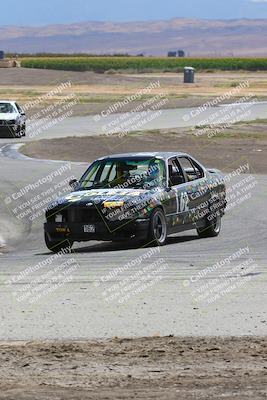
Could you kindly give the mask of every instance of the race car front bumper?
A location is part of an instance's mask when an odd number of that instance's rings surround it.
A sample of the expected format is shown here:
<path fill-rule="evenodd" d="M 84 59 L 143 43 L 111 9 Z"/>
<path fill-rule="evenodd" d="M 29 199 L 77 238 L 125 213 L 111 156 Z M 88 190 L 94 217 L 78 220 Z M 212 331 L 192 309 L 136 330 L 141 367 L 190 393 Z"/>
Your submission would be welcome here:
<path fill-rule="evenodd" d="M 19 128 L 19 125 L 18 125 L 14 123 L 8 123 L 4 121 L 0 121 L 0 132 L 1 136 L 7 137 L 11 137 L 15 136 L 15 135 Z"/>
<path fill-rule="evenodd" d="M 94 224 L 78 223 L 46 222 L 44 225 L 44 229 L 50 241 L 61 241 L 65 239 L 72 241 L 88 241 L 92 240 L 107 241 L 120 241 L 132 238 L 144 239 L 147 237 L 149 225 L 149 219 L 138 219 L 134 220 L 121 222 L 114 222 L 106 224 L 104 221 L 96 222 Z"/>

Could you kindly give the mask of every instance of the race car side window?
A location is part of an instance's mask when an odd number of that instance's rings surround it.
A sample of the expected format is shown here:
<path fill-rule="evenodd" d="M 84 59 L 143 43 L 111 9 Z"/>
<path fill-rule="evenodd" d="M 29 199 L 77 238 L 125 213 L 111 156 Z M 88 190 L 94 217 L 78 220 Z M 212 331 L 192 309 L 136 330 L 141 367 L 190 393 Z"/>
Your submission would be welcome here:
<path fill-rule="evenodd" d="M 188 181 L 194 181 L 194 180 L 202 178 L 204 175 L 204 173 L 201 167 L 193 160 L 189 157 L 179 157 L 179 162 L 185 173 L 187 177 Z"/>
<path fill-rule="evenodd" d="M 116 167 L 115 163 L 113 163 L 107 162 L 104 166 L 102 170 L 101 174 L 99 177 L 99 181 L 102 182 L 108 181 L 112 181 L 116 179 Z"/>
<path fill-rule="evenodd" d="M 178 162 L 176 157 L 175 157 L 168 160 L 168 164 L 169 180 L 169 185 L 170 187 L 179 185 L 185 183 L 185 177 L 181 168 Z"/>

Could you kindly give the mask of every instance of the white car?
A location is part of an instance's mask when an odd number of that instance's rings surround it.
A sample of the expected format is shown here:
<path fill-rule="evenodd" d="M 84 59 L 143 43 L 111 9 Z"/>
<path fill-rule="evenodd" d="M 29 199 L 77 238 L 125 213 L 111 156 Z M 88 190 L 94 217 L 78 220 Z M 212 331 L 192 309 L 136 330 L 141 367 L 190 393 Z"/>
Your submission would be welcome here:
<path fill-rule="evenodd" d="M 9 137 L 20 138 L 26 134 L 26 117 L 25 113 L 21 107 L 14 101 L 8 101 L 0 100 L 0 135 L 5 137 Z"/>

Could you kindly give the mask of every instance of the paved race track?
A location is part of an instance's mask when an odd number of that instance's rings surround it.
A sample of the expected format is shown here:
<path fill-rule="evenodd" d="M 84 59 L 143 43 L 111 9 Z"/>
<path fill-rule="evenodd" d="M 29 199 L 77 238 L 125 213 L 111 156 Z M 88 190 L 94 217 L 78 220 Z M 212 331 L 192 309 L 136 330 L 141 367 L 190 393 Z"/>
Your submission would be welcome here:
<path fill-rule="evenodd" d="M 168 109 L 148 112 L 145 116 L 140 113 L 131 113 L 126 120 L 122 119 L 119 124 L 119 118 L 124 114 L 113 114 L 106 117 L 95 118 L 94 116 L 70 117 L 57 122 L 51 121 L 42 121 L 38 122 L 34 120 L 28 121 L 28 137 L 22 140 L 27 141 L 74 136 L 81 136 L 96 135 L 110 133 L 112 128 L 120 126 L 125 121 L 135 121 L 127 125 L 127 131 L 157 129 L 165 129 L 183 127 L 187 127 L 220 123 L 231 123 L 241 121 L 248 121 L 266 118 L 266 106 L 267 102 L 262 101 L 257 103 L 249 102 L 249 103 L 222 105 L 218 107 L 208 107 L 207 109 L 197 108 Z M 143 121 L 141 125 L 137 127 L 136 124 L 141 120 Z M 49 122 L 53 122 L 50 127 Z M 117 131 L 122 130 L 118 127 Z"/>
<path fill-rule="evenodd" d="M 49 190 L 51 183 L 47 182 L 24 194 L 22 189 L 59 169 L 62 163 L 23 160 L 10 158 L 4 153 L 0 154 L 1 232 L 8 241 L 9 252 L 0 255 L 1 340 L 12 339 L 16 340 L 47 339 L 88 338 L 120 336 L 177 335 L 261 335 L 267 334 L 266 285 L 266 198 L 267 176 L 259 175 L 251 177 L 254 184 L 251 194 L 243 202 L 229 209 L 224 219 L 221 235 L 217 238 L 199 239 L 194 230 L 169 238 L 168 244 L 161 249 L 141 248 L 136 244 L 126 245 L 99 243 L 75 244 L 71 254 L 66 254 L 57 260 L 51 260 L 51 255 L 44 246 L 42 227 L 45 218 L 36 216 L 32 224 L 27 215 L 19 219 L 14 215 L 19 204 Z M 64 284 L 49 292 L 52 286 L 55 268 L 65 262 L 65 268 L 73 267 Z M 78 177 L 84 170 L 86 166 L 73 163 L 63 175 L 53 178 L 52 186 L 73 175 Z M 149 273 L 149 285 L 143 290 L 136 290 L 143 285 L 140 276 Z M 243 174 L 231 179 L 230 186 L 249 176 Z M 239 254 L 229 266 L 227 258 L 234 254 Z M 37 300 L 30 303 L 32 286 Z M 218 288 L 216 282 L 225 282 L 225 287 Z M 62 269 L 58 268 L 56 274 L 62 274 Z M 3 139 L 2 146 L 10 141 Z M 125 299 L 127 293 L 132 295 Z"/>

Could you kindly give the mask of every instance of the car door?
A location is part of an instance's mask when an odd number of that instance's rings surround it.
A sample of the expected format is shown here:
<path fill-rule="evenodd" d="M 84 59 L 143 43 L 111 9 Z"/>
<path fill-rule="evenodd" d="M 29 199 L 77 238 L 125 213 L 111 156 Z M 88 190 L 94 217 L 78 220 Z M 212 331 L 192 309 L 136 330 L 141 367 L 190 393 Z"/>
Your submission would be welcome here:
<path fill-rule="evenodd" d="M 188 198 L 188 202 L 187 204 L 188 208 L 187 223 L 191 224 L 195 224 L 207 217 L 209 210 L 209 206 L 210 192 L 207 181 L 205 170 L 198 162 L 189 156 L 178 156 L 178 162 L 185 176 L 186 183 L 179 188 L 187 193 Z"/>
<path fill-rule="evenodd" d="M 178 161 L 177 157 L 173 157 L 168 160 L 168 185 L 169 189 L 168 196 L 165 206 L 166 217 L 170 232 L 175 232 L 180 230 L 180 228 L 189 223 L 190 219 L 189 218 L 189 203 L 190 199 L 187 193 L 187 184 L 186 177 Z"/>

